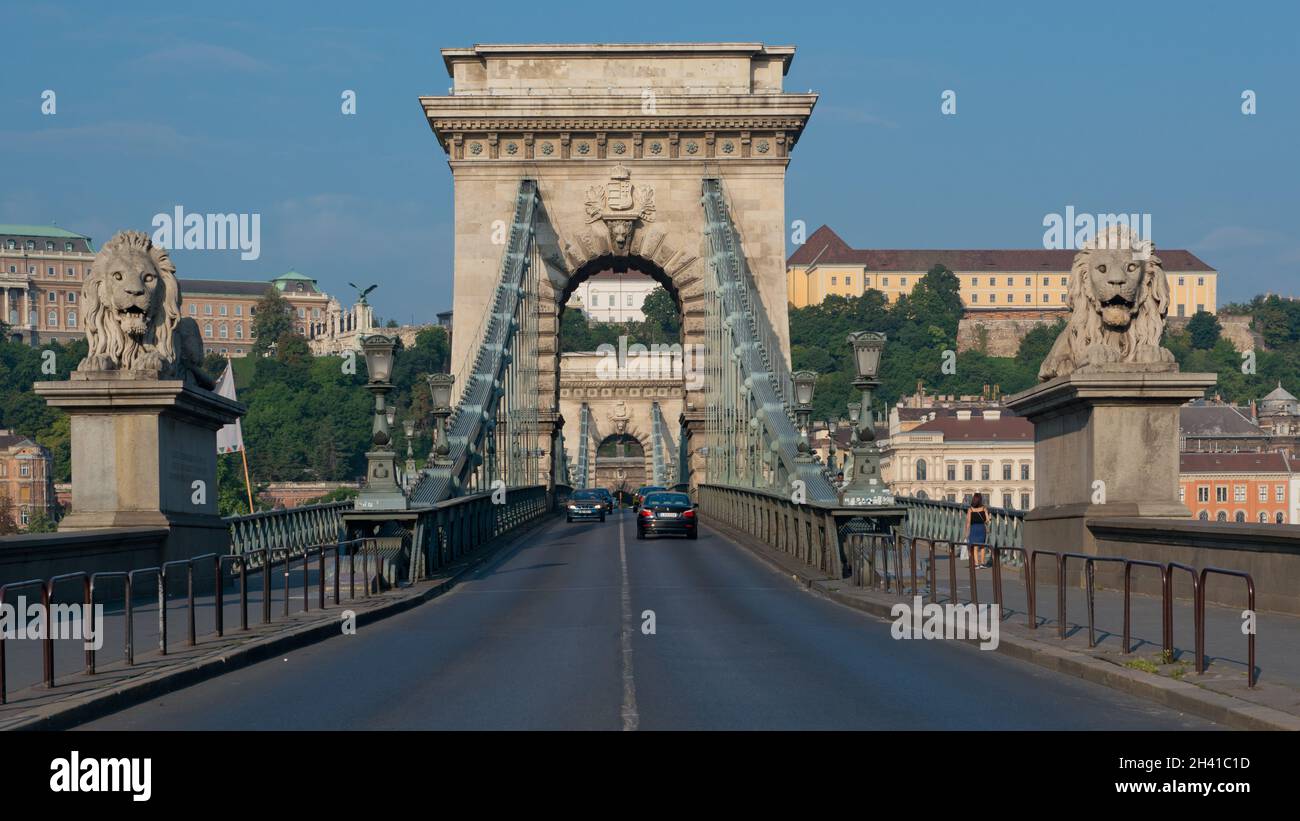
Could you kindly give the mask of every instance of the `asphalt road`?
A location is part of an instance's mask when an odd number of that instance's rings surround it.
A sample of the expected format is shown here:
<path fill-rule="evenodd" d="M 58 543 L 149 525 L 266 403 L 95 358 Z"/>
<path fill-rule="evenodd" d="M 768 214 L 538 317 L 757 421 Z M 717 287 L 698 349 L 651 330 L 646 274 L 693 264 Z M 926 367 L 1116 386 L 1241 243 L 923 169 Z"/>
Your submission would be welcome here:
<path fill-rule="evenodd" d="M 552 522 L 434 602 L 343 636 L 213 679 L 85 725 L 89 729 L 1166 729 L 1212 727 L 1199 719 L 959 642 L 892 640 L 889 624 L 810 594 L 716 532 L 704 528 L 699 540 L 636 540 L 631 514 L 625 511 L 603 524 Z M 653 611 L 654 632 L 646 635 L 647 611 Z"/>

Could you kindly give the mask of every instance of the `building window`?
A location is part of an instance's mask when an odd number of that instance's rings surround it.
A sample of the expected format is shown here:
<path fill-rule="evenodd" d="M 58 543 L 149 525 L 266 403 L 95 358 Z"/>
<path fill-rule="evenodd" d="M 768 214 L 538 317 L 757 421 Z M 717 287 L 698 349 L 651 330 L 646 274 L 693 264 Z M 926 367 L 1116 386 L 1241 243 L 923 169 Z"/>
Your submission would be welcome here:
<path fill-rule="evenodd" d="M 1002 468 L 1002 478 L 1004 481 L 1008 481 L 1012 479 L 1012 465 L 1009 463 L 1003 463 Z"/>
<path fill-rule="evenodd" d="M 887 277 L 883 277 L 881 281 L 882 282 L 882 286 L 887 287 L 889 284 L 889 278 Z"/>
<path fill-rule="evenodd" d="M 236 305 L 234 311 L 234 315 L 238 317 L 238 316 L 242 316 L 242 305 Z"/>
<path fill-rule="evenodd" d="M 1285 524 L 1285 518 L 1283 513 L 1279 511 L 1275 515 L 1275 522 L 1278 524 Z"/>
<path fill-rule="evenodd" d="M 1203 510 L 1198 515 L 1199 520 L 1204 521 L 1208 521 L 1208 512 Z"/>
<path fill-rule="evenodd" d="M 1197 501 L 1203 503 L 1209 501 L 1209 490 L 1208 486 L 1199 486 L 1197 489 Z"/>
<path fill-rule="evenodd" d="M 225 303 L 219 306 L 219 312 L 220 316 L 228 316 L 228 307 Z"/>
<path fill-rule="evenodd" d="M 1063 276 L 1061 278 L 1060 284 L 1063 288 L 1064 287 L 1068 286 L 1068 277 Z"/>
<path fill-rule="evenodd" d="M 972 494 L 966 492 L 963 496 L 963 504 L 968 505 L 972 502 Z"/>
<path fill-rule="evenodd" d="M 236 339 L 243 339 L 243 328 L 242 323 L 236 323 L 235 326 L 235 331 L 234 331 Z"/>
<path fill-rule="evenodd" d="M 1243 484 L 1234 485 L 1234 501 L 1239 502 L 1245 502 L 1247 498 L 1247 486 Z"/>
<path fill-rule="evenodd" d="M 1185 503 L 1185 498 L 1186 494 L 1185 491 L 1185 487 L 1180 486 L 1179 491 L 1179 499 L 1180 503 Z"/>
<path fill-rule="evenodd" d="M 1177 305 L 1177 317 L 1185 317 L 1185 305 L 1181 303 Z"/>
<path fill-rule="evenodd" d="M 971 302 L 973 303 L 977 303 L 978 301 L 978 294 L 972 294 L 971 297 Z"/>
<path fill-rule="evenodd" d="M 1275 502 L 1286 502 L 1286 486 L 1281 484 L 1275 486 Z"/>
<path fill-rule="evenodd" d="M 189 306 L 189 314 L 194 317 L 197 313 L 197 305 L 192 303 Z"/>
<path fill-rule="evenodd" d="M 205 324 L 203 333 L 205 338 L 212 338 L 213 335 L 212 330 L 212 326 L 209 322 L 209 324 Z"/>
<path fill-rule="evenodd" d="M 917 459 L 915 467 L 915 476 L 917 481 L 926 481 L 927 479 L 928 467 L 925 459 Z"/>
<path fill-rule="evenodd" d="M 980 469 L 981 481 L 989 481 L 991 472 L 989 464 L 981 464 Z"/>
<path fill-rule="evenodd" d="M 47 325 L 50 327 L 57 327 L 58 323 L 58 314 L 56 310 L 48 311 L 47 318 Z"/>
<path fill-rule="evenodd" d="M 1020 466 L 1020 478 L 1022 481 L 1026 481 L 1030 480 L 1030 465 L 1026 463 Z"/>
<path fill-rule="evenodd" d="M 1204 304 L 1202 303 L 1198 303 L 1197 306 L 1197 311 L 1198 313 L 1204 311 Z"/>
<path fill-rule="evenodd" d="M 1012 494 L 1008 493 L 1002 493 L 1002 507 L 1006 509 L 1010 509 L 1013 507 L 1012 498 Z"/>
<path fill-rule="evenodd" d="M 1267 512 L 1260 512 L 1258 516 L 1259 523 L 1269 523 L 1269 517 Z"/>
<path fill-rule="evenodd" d="M 227 339 L 229 335 L 229 331 L 227 325 L 223 323 L 223 324 L 219 326 L 219 337 L 222 339 Z"/>
<path fill-rule="evenodd" d="M 845 275 L 845 286 L 851 286 L 851 276 Z M 631 297 L 629 297 L 629 305 L 631 305 Z"/>
<path fill-rule="evenodd" d="M 1040 301 L 1046 302 L 1050 301 L 1049 300 L 1049 294 L 1045 293 L 1042 294 L 1042 300 Z"/>
<path fill-rule="evenodd" d="M 1268 489 L 1266 485 L 1261 484 L 1258 489 L 1258 502 L 1268 502 Z"/>
<path fill-rule="evenodd" d="M 996 294 L 994 293 L 989 295 L 989 302 L 992 303 L 996 303 Z"/>
<path fill-rule="evenodd" d="M 1024 300 L 1022 300 L 1026 303 L 1030 303 L 1032 300 L 1031 294 L 1027 293 L 1025 294 L 1024 295 Z"/>
<path fill-rule="evenodd" d="M 1185 283 L 1185 278 L 1181 276 L 1180 275 L 1177 279 L 1177 284 L 1182 287 Z"/>
<path fill-rule="evenodd" d="M 1060 301 L 1062 302 L 1066 302 L 1067 300 L 1067 295 L 1063 292 L 1060 296 Z"/>
<path fill-rule="evenodd" d="M 13 239 L 6 241 L 6 248 L 10 250 L 16 250 L 16 243 Z"/>
<path fill-rule="evenodd" d="M 65 245 L 65 251 L 71 252 L 73 249 L 73 243 L 71 242 L 66 242 Z"/>
<path fill-rule="evenodd" d="M 70 278 L 75 278 L 76 274 L 75 268 L 69 267 L 66 270 L 66 276 Z"/>
<path fill-rule="evenodd" d="M 55 243 L 51 241 L 47 241 L 45 244 L 45 251 L 55 251 Z"/>
<path fill-rule="evenodd" d="M 1203 286 L 1204 284 L 1204 277 L 1198 277 L 1197 281 L 1197 285 L 1199 286 Z"/>
<path fill-rule="evenodd" d="M 837 285 L 837 277 L 832 275 L 831 280 L 831 285 L 833 286 Z"/>
<path fill-rule="evenodd" d="M 75 310 L 69 310 L 67 313 L 67 319 L 66 326 L 69 328 L 77 328 L 77 318 Z"/>
<path fill-rule="evenodd" d="M 306 318 L 305 309 L 299 306 L 297 314 L 299 318 Z M 612 295 L 610 303 L 613 307 L 615 303 L 613 296 Z"/>
<path fill-rule="evenodd" d="M 947 480 L 951 482 L 956 480 L 956 465 L 950 463 L 947 467 Z"/>
<path fill-rule="evenodd" d="M 19 472 L 20 477 L 30 477 L 30 469 L 29 465 L 25 463 L 20 463 Z"/>
<path fill-rule="evenodd" d="M 204 314 L 207 316 L 213 316 L 212 304 L 204 304 Z"/>
<path fill-rule="evenodd" d="M 65 296 L 66 302 L 69 304 L 76 304 L 77 298 L 77 294 L 74 292 L 67 292 Z"/>
<path fill-rule="evenodd" d="M 1216 501 L 1221 503 L 1228 501 L 1228 489 L 1226 485 L 1221 485 L 1215 487 L 1216 495 Z"/>
<path fill-rule="evenodd" d="M 1020 508 L 1023 510 L 1029 510 L 1031 506 L 1030 501 L 1030 493 L 1020 493 Z"/>
<path fill-rule="evenodd" d="M 1221 522 L 1227 522 L 1227 515 L 1226 511 L 1219 511 L 1216 516 L 1216 521 Z"/>
<path fill-rule="evenodd" d="M 47 303 L 57 303 L 57 292 L 51 291 L 47 293 Z"/>
<path fill-rule="evenodd" d="M 47 266 L 47 275 L 52 277 L 57 276 L 55 266 Z"/>
<path fill-rule="evenodd" d="M 973 465 L 967 464 L 963 466 L 963 475 L 964 481 L 972 481 L 973 477 Z"/>
<path fill-rule="evenodd" d="M 908 278 L 906 277 L 901 277 L 900 279 L 900 283 L 902 287 L 906 287 L 908 284 Z"/>
<path fill-rule="evenodd" d="M 1237 523 L 1244 523 L 1246 519 L 1246 514 L 1242 511 L 1238 510 L 1236 513 L 1234 518 Z"/>

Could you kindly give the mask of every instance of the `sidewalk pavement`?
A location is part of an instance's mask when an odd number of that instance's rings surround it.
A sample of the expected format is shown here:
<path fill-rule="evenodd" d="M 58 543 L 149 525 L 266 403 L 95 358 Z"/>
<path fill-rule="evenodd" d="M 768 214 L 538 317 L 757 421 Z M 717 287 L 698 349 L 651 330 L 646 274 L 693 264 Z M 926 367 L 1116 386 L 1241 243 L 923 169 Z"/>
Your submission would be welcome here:
<path fill-rule="evenodd" d="M 317 587 L 311 586 L 311 610 L 303 612 L 300 597 L 288 617 L 282 616 L 283 597 L 272 609 L 272 622 L 261 624 L 261 602 L 249 609 L 249 630 L 241 630 L 237 609 L 232 619 L 228 603 L 222 638 L 212 632 L 198 636 L 195 646 L 188 646 L 187 615 L 169 610 L 169 653 L 161 655 L 155 642 L 146 653 L 137 636 L 134 666 L 126 666 L 121 645 L 106 644 L 98 653 L 95 675 L 85 675 L 81 640 L 57 640 L 55 687 L 48 688 L 42 683 L 8 692 L 8 703 L 0 706 L 0 730 L 65 729 L 238 668 L 329 638 L 343 635 L 344 619 L 352 616 L 360 636 L 365 625 L 417 606 L 451 589 L 461 578 L 479 569 L 557 518 L 551 515 L 501 537 L 498 544 L 460 559 L 435 573 L 431 579 L 364 598 L 348 600 L 347 584 L 344 580 L 338 605 L 333 604 L 332 587 L 328 590 L 325 610 L 317 609 Z M 18 644 L 29 654 L 39 654 L 41 642 L 30 640 L 4 642 L 11 653 Z M 206 609 L 212 611 L 212 600 L 209 595 Z"/>
<path fill-rule="evenodd" d="M 1247 686 L 1247 636 L 1242 633 L 1245 593 L 1241 608 L 1206 605 L 1205 673 L 1195 673 L 1194 620 L 1191 599 L 1176 599 L 1173 610 L 1174 651 L 1170 660 L 1161 659 L 1161 598 L 1133 593 L 1131 601 L 1133 653 L 1122 653 L 1123 591 L 1095 590 L 1096 647 L 1088 647 L 1087 590 L 1067 586 L 1066 638 L 1060 640 L 1054 567 L 1040 565 L 1036 601 L 1037 629 L 1029 628 L 1026 586 L 1020 569 L 1002 568 L 1003 601 L 998 650 L 1031 663 L 1130 692 L 1229 726 L 1247 729 L 1300 729 L 1300 617 L 1268 612 L 1256 613 L 1256 687 Z M 739 543 L 818 594 L 893 622 L 892 608 L 901 602 L 913 604 L 910 565 L 905 560 L 901 594 L 890 572 L 891 591 L 855 586 L 851 579 L 831 578 L 787 554 L 777 551 L 740 532 L 720 527 Z M 949 568 L 946 555 L 936 559 L 936 586 L 940 605 L 952 601 L 948 593 Z M 992 570 L 980 569 L 975 576 L 981 603 L 993 602 Z M 959 560 L 956 602 L 971 601 L 968 564 Z M 930 599 L 924 561 L 918 561 L 918 591 L 926 604 Z M 1081 569 L 1082 562 L 1075 562 L 1070 571 Z"/>

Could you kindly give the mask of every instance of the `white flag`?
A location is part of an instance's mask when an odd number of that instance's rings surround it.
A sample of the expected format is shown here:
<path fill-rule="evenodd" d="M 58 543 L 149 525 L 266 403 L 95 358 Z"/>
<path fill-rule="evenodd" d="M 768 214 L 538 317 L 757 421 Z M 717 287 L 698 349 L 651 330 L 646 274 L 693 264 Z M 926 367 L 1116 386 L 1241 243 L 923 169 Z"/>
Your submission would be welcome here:
<path fill-rule="evenodd" d="M 217 454 L 231 453 L 244 450 L 240 420 L 236 419 L 233 423 L 226 425 L 217 432 Z M 235 382 L 231 363 L 228 359 L 226 367 L 215 387 L 215 393 L 225 398 L 236 400 Z"/>

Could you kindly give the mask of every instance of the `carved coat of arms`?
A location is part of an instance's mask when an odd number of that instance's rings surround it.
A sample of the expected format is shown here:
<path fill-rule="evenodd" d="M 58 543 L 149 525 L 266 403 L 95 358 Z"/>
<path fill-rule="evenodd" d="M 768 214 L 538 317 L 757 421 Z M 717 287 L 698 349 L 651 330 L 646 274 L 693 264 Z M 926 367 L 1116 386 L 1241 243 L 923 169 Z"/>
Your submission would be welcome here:
<path fill-rule="evenodd" d="M 630 171 L 620 164 L 614 168 L 609 183 L 588 187 L 585 206 L 589 224 L 602 220 L 609 232 L 612 246 L 619 254 L 627 254 L 636 222 L 653 222 L 655 213 L 654 188 L 647 186 L 637 186 L 630 182 Z"/>

